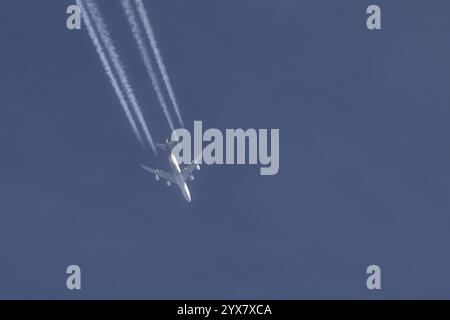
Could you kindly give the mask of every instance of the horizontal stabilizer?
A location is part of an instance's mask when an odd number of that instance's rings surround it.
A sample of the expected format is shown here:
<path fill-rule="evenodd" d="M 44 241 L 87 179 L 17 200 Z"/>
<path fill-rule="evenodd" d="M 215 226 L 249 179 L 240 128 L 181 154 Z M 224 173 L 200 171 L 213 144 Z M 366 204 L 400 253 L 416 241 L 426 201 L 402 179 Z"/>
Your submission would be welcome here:
<path fill-rule="evenodd" d="M 157 143 L 156 146 L 161 149 L 165 151 L 168 151 L 166 145 L 165 144 Z"/>

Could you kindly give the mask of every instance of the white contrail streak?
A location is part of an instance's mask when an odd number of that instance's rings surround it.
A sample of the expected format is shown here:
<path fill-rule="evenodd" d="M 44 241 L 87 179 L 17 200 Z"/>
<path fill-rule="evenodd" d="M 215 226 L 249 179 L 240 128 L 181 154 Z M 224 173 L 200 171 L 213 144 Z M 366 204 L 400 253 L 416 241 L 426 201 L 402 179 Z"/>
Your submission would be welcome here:
<path fill-rule="evenodd" d="M 130 84 L 124 68 L 121 62 L 104 21 L 96 4 L 91 0 L 86 0 L 87 8 L 96 26 L 102 41 L 117 73 L 120 81 L 125 90 L 127 96 L 142 128 L 147 139 L 154 153 L 157 154 L 156 148 L 146 122 L 145 121 L 141 108 L 138 103 L 133 90 Z"/>
<path fill-rule="evenodd" d="M 160 52 L 153 29 L 149 20 L 144 6 L 142 0 L 135 0 L 139 15 L 145 28 L 144 28 L 151 45 L 154 54 L 160 71 L 168 93 L 176 113 L 178 119 L 181 125 L 184 127 L 182 118 L 171 83 Z"/>
<path fill-rule="evenodd" d="M 175 128 L 170 114 L 156 74 L 143 39 L 141 28 L 138 23 L 135 11 L 132 7 L 130 0 L 122 0 L 121 3 L 126 15 L 134 38 L 136 42 L 148 74 L 150 78 L 159 102 L 163 110 L 165 116 L 167 120 L 172 132 Z"/>
<path fill-rule="evenodd" d="M 84 6 L 80 0 L 76 0 L 77 5 L 81 8 L 82 14 L 83 19 L 87 28 L 88 33 L 92 41 L 98 55 L 103 65 L 105 71 L 119 100 L 121 105 L 136 136 L 140 143 L 143 144 L 143 140 L 130 111 L 128 104 L 112 70 L 110 64 L 104 51 L 102 47 L 99 39 L 92 25 L 92 23 L 87 11 L 84 10 Z"/>

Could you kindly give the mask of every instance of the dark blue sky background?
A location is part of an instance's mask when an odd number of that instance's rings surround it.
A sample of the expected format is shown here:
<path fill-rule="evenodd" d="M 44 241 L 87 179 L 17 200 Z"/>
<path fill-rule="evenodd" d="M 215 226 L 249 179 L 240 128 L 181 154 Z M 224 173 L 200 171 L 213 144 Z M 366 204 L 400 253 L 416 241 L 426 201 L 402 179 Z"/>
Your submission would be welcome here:
<path fill-rule="evenodd" d="M 450 298 L 450 205 L 449 200 L 450 184 L 450 37 L 449 3 L 445 1 L 335 1 L 261 0 L 237 1 L 183 0 L 145 1 L 188 128 L 201 119 L 206 128 L 280 128 L 280 173 L 275 176 L 260 176 L 258 166 L 204 166 L 191 186 L 193 203 L 187 204 L 178 190 L 157 182 L 139 167 L 140 163 L 167 169 L 165 158 L 155 158 L 150 149 L 142 149 L 135 139 L 85 29 L 71 32 L 64 27 L 69 0 L 11 1 L 2 1 L 0 16 L 0 298 L 291 298 Z M 170 132 L 154 94 L 118 1 L 98 1 L 156 141 L 162 141 Z M 77 263 L 82 269 L 82 291 L 76 292 L 66 290 L 66 266 Z M 382 31 L 368 31 L 365 24 L 367 6 L 376 3 L 382 7 Z M 382 267 L 382 291 L 367 291 L 365 269 L 372 263 Z"/>

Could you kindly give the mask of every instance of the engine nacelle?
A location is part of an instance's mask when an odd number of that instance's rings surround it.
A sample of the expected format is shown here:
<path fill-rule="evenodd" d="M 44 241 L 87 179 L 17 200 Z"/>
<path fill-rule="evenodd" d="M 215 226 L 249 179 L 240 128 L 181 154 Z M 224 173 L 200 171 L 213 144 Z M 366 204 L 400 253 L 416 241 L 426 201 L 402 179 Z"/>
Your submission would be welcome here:
<path fill-rule="evenodd" d="M 169 188 L 171 186 L 171 182 L 170 181 L 166 181 L 166 184 Z"/>
<path fill-rule="evenodd" d="M 190 181 L 194 181 L 195 179 L 193 175 L 192 175 L 189 177 Z"/>

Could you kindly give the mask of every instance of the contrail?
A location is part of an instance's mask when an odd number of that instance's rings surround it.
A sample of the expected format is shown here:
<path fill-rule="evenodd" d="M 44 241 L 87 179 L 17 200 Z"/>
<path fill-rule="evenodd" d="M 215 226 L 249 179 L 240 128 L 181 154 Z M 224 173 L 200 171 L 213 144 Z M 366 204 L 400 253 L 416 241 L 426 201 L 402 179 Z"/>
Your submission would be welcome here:
<path fill-rule="evenodd" d="M 154 153 L 157 154 L 156 148 L 146 122 L 145 121 L 141 108 L 138 103 L 123 66 L 117 53 L 107 28 L 96 4 L 91 0 L 86 0 L 87 8 L 93 19 L 99 33 L 101 39 L 106 48 L 108 54 L 119 77 L 120 82 L 124 88 L 128 98 L 132 106 L 144 133 Z"/>
<path fill-rule="evenodd" d="M 93 43 L 97 53 L 103 65 L 105 71 L 119 100 L 121 105 L 136 136 L 140 143 L 143 144 L 143 140 L 130 111 L 128 104 L 112 70 L 110 64 L 104 51 L 102 47 L 99 39 L 92 25 L 92 23 L 87 11 L 84 11 L 84 6 L 80 0 L 76 0 L 77 5 L 82 9 L 82 16 L 88 31 L 88 33 Z"/>
<path fill-rule="evenodd" d="M 144 25 L 147 36 L 150 43 L 163 79 L 168 93 L 176 113 L 178 119 L 181 125 L 184 127 L 182 118 L 171 83 L 160 52 L 153 29 L 149 20 L 144 6 L 142 0 L 135 0 L 139 15 Z"/>
<path fill-rule="evenodd" d="M 142 32 L 140 27 L 137 21 L 135 10 L 133 9 L 129 0 L 122 0 L 121 4 L 124 10 L 131 28 L 133 36 L 136 42 L 148 74 L 151 79 L 152 84 L 157 96 L 159 102 L 163 110 L 165 116 L 167 120 L 172 132 L 175 128 L 161 89 L 151 61 L 144 43 Z"/>

